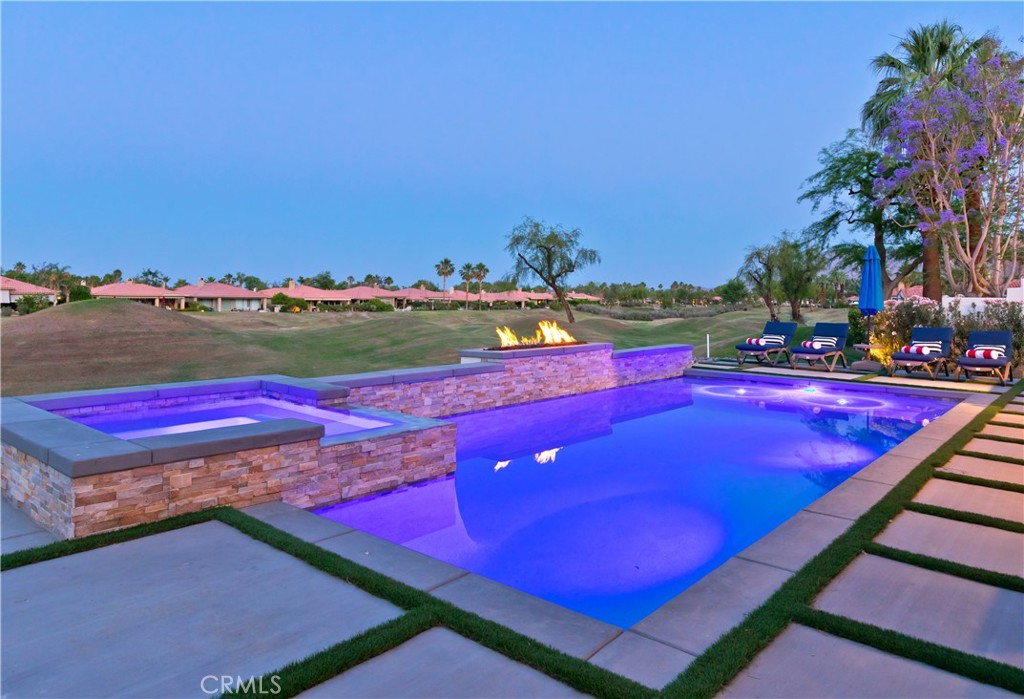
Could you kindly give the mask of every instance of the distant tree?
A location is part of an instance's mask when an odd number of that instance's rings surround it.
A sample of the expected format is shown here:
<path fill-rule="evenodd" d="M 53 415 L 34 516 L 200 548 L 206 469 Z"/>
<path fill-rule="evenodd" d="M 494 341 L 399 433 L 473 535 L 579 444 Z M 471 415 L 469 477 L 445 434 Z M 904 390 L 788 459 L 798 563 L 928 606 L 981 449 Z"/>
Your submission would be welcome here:
<path fill-rule="evenodd" d="M 99 285 L 105 285 L 123 282 L 123 272 L 119 269 L 114 269 L 113 271 L 104 275 L 99 281 Z"/>
<path fill-rule="evenodd" d="M 389 276 L 385 276 L 382 280 L 382 285 L 386 288 L 390 288 L 394 286 L 394 282 L 393 278 Z"/>
<path fill-rule="evenodd" d="M 381 276 L 371 273 L 365 276 L 363 282 L 364 285 L 376 288 L 380 287 L 383 281 Z"/>
<path fill-rule="evenodd" d="M 792 321 L 802 321 L 801 304 L 813 294 L 815 281 L 825 266 L 825 257 L 821 248 L 805 240 L 797 240 L 788 234 L 783 234 L 776 246 L 776 257 L 780 291 L 790 304 Z"/>
<path fill-rule="evenodd" d="M 466 263 L 460 268 L 459 273 L 460 277 L 465 283 L 465 291 L 467 295 L 467 305 L 468 303 L 468 298 L 470 291 L 470 282 L 475 279 L 475 266 L 471 263 Z"/>
<path fill-rule="evenodd" d="M 356 280 L 353 275 L 349 275 L 346 279 L 345 281 L 348 287 L 354 286 L 356 282 Z"/>
<path fill-rule="evenodd" d="M 480 262 L 475 265 L 473 269 L 474 274 L 473 277 L 478 284 L 478 309 L 482 309 L 482 303 L 483 283 L 490 271 L 484 263 Z"/>
<path fill-rule="evenodd" d="M 444 258 L 435 265 L 435 272 L 442 280 L 441 290 L 445 293 L 447 304 L 450 305 L 450 298 L 447 298 L 447 279 L 455 274 L 455 264 L 448 258 Z"/>
<path fill-rule="evenodd" d="M 176 289 L 189 285 L 189 282 L 183 278 L 178 278 L 169 288 Z"/>
<path fill-rule="evenodd" d="M 544 224 L 527 217 L 508 234 L 506 249 L 515 263 L 512 275 L 516 280 L 534 277 L 543 282 L 554 294 L 566 312 L 568 322 L 572 324 L 575 320 L 571 307 L 565 297 L 564 285 L 570 275 L 588 266 L 600 263 L 600 255 L 597 250 L 582 247 L 580 243 L 582 233 L 579 228 L 567 229 L 560 226 L 549 227 Z"/>
<path fill-rule="evenodd" d="M 236 278 L 239 282 L 240 286 L 253 291 L 257 291 L 265 289 L 269 286 L 266 282 L 258 277 L 251 275 L 236 275 Z"/>
<path fill-rule="evenodd" d="M 323 290 L 328 290 L 336 288 L 336 282 L 329 271 L 325 270 L 316 275 L 309 277 L 299 277 L 298 282 L 303 285 L 309 286 Z"/>
<path fill-rule="evenodd" d="M 414 282 L 411 286 L 413 288 L 420 288 L 428 290 L 437 292 L 441 291 L 436 284 L 428 280 L 424 279 L 421 279 Z"/>
<path fill-rule="evenodd" d="M 7 276 L 9 278 L 16 279 L 22 281 L 28 281 L 27 276 L 27 269 L 25 263 L 19 261 L 13 266 L 3 272 L 3 276 Z"/>
<path fill-rule="evenodd" d="M 74 302 L 87 300 L 92 298 L 91 290 L 88 286 L 80 284 L 72 284 L 69 289 L 67 298 L 68 302 Z"/>
<path fill-rule="evenodd" d="M 739 271 L 739 276 L 749 281 L 753 287 L 754 291 L 761 297 L 768 310 L 771 320 L 778 321 L 775 299 L 778 283 L 778 250 L 776 244 L 770 244 L 750 248 Z"/>
<path fill-rule="evenodd" d="M 146 268 L 134 278 L 137 283 L 146 284 L 153 286 L 160 287 L 166 284 L 170 278 L 158 270 Z"/>
<path fill-rule="evenodd" d="M 718 287 L 717 291 L 723 302 L 731 304 L 743 302 L 747 297 L 749 292 L 745 284 L 738 278 L 733 278 L 725 284 Z"/>

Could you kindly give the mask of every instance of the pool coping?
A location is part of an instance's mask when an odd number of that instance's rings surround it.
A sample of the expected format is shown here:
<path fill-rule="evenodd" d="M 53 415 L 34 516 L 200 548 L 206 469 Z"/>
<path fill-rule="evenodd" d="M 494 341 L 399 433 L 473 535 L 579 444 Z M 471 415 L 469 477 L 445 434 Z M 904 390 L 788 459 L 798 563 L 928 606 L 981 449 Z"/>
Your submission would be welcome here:
<path fill-rule="evenodd" d="M 830 545 L 932 453 L 996 399 L 1000 394 L 962 394 L 956 397 L 947 391 L 874 384 L 861 386 L 860 390 L 956 399 L 956 403 L 943 416 L 919 430 L 839 485 L 798 511 L 759 540 L 733 556 L 703 578 L 628 628 L 617 627 L 449 564 L 451 578 L 425 590 L 432 595 L 583 660 L 658 689 L 680 673 L 706 649 L 766 601 L 810 560 Z M 390 552 L 390 557 L 412 561 L 424 555 L 355 528 L 377 550 Z M 376 569 L 374 559 L 360 560 L 362 564 L 405 583 L 422 574 L 415 562 L 404 565 L 390 563 L 385 571 Z M 652 653 L 672 665 L 671 672 L 664 672 L 652 683 L 649 659 Z M 817 379 L 770 377 L 768 383 L 811 384 Z M 760 383 L 766 376 L 748 377 L 736 372 L 731 378 Z M 722 378 L 722 372 L 688 373 L 703 378 Z"/>
<path fill-rule="evenodd" d="M 72 479 L 200 458 L 226 453 L 317 440 L 325 448 L 363 440 L 390 437 L 444 425 L 443 421 L 364 406 L 337 403 L 349 395 L 349 388 L 317 379 L 298 379 L 281 375 L 264 375 L 227 379 L 159 384 L 0 398 L 0 440 Z M 212 400 L 223 394 L 237 395 L 241 392 L 252 392 L 257 395 L 336 412 L 353 411 L 386 420 L 388 425 L 326 437 L 324 425 L 299 418 L 287 418 L 249 424 L 228 426 L 192 432 L 126 439 L 107 434 L 54 411 L 171 399 L 207 396 Z"/>

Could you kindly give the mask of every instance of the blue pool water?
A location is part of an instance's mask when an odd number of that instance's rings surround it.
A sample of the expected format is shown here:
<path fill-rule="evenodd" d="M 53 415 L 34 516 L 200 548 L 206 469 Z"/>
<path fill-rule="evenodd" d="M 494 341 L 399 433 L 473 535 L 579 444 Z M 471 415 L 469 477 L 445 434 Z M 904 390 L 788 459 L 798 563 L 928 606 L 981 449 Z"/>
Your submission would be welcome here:
<path fill-rule="evenodd" d="M 170 434 L 177 434 L 291 418 L 312 422 L 324 425 L 326 437 L 348 434 L 353 432 L 390 426 L 393 422 L 374 416 L 363 415 L 356 411 L 322 408 L 262 397 L 238 399 L 219 399 L 197 404 L 155 408 L 119 413 L 109 413 L 86 416 L 71 416 L 70 419 L 108 434 L 125 439 L 133 439 Z"/>
<path fill-rule="evenodd" d="M 320 510 L 320 514 L 603 621 L 628 628 L 951 407 L 957 401 L 868 390 L 838 389 L 831 385 L 793 386 L 733 380 L 684 378 L 451 417 L 457 425 L 457 471 L 452 477 Z"/>

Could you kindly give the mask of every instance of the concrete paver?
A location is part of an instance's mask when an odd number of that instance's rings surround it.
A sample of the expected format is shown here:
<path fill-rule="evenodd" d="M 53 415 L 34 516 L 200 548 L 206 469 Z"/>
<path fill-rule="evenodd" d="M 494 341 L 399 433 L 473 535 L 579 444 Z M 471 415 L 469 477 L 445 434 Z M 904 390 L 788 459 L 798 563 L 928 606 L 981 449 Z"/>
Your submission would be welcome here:
<path fill-rule="evenodd" d="M 974 438 L 964 447 L 964 451 L 1005 457 L 1024 460 L 1024 445 L 981 438 Z"/>
<path fill-rule="evenodd" d="M 807 507 L 806 511 L 819 513 L 854 520 L 860 517 L 892 489 L 889 485 L 853 477 L 847 480 Z"/>
<path fill-rule="evenodd" d="M 895 548 L 951 561 L 970 566 L 1018 576 L 1024 575 L 1024 535 L 1000 529 L 927 515 L 911 511 L 904 511 L 876 539 L 879 543 Z"/>
<path fill-rule="evenodd" d="M 996 383 L 985 383 L 976 381 L 964 382 L 955 382 L 950 378 L 942 376 L 934 380 L 926 378 L 914 378 L 899 376 L 890 377 L 886 376 L 869 378 L 868 383 L 891 384 L 933 389 L 937 388 L 980 393 L 1003 393 L 1010 389 Z"/>
<path fill-rule="evenodd" d="M 1024 441 L 1024 427 L 1010 427 L 999 425 L 993 425 L 989 424 L 984 426 L 980 432 L 981 435 L 999 437 Z"/>
<path fill-rule="evenodd" d="M 973 681 L 928 665 L 888 654 L 882 651 L 803 626 L 790 625 L 724 689 L 720 696 L 743 698 L 762 697 L 804 699 L 816 699 L 820 697 L 910 698 L 968 697 L 976 699 L 1017 696 L 1012 692 Z"/>
<path fill-rule="evenodd" d="M 696 656 L 627 630 L 603 648 L 590 659 L 591 663 L 634 680 L 651 688 L 660 689 L 673 680 L 691 664 Z"/>
<path fill-rule="evenodd" d="M 203 696 L 201 682 L 206 675 L 259 676 L 401 615 L 398 608 L 216 521 L 212 521 L 15 569 L 2 573 L 2 678 L 5 695 L 30 697 Z"/>
<path fill-rule="evenodd" d="M 1007 412 L 999 412 L 992 420 L 992 422 L 1001 423 L 1012 425 L 1024 425 L 1024 415 Z"/>
<path fill-rule="evenodd" d="M 34 522 L 29 516 L 5 499 L 0 498 L 0 543 L 0 553 L 4 554 L 49 544 L 57 540 L 55 536 Z"/>
<path fill-rule="evenodd" d="M 942 467 L 943 471 L 979 478 L 1010 483 L 1018 485 L 1024 485 L 1024 466 L 1005 462 L 955 454 L 950 461 Z"/>
<path fill-rule="evenodd" d="M 852 520 L 812 512 L 800 511 L 764 537 L 737 554 L 741 558 L 778 567 L 795 572 L 826 547 L 852 525 Z"/>
<path fill-rule="evenodd" d="M 816 608 L 969 653 L 1024 669 L 1024 594 L 870 555 L 861 555 L 826 587 L 813 604 Z"/>
<path fill-rule="evenodd" d="M 926 445 L 918 445 L 917 449 L 922 454 L 916 457 L 894 454 L 894 450 L 882 456 L 854 475 L 853 478 L 889 485 L 896 485 L 914 469 L 924 457 L 931 454 L 934 448 Z"/>
<path fill-rule="evenodd" d="M 466 571 L 455 566 L 361 531 L 353 531 L 352 533 L 320 541 L 317 546 L 338 554 L 359 564 L 422 590 L 429 590 L 443 584 L 465 575 Z"/>
<path fill-rule="evenodd" d="M 947 508 L 965 512 L 982 514 L 1008 520 L 1024 523 L 1024 494 L 1010 491 L 940 479 L 931 479 L 914 498 L 914 502 Z"/>
<path fill-rule="evenodd" d="M 307 542 L 314 543 L 336 536 L 354 531 L 351 527 L 342 524 L 316 515 L 300 508 L 280 502 L 272 502 L 241 509 L 242 512 L 295 536 Z"/>
<path fill-rule="evenodd" d="M 692 654 L 699 655 L 721 636 L 739 623 L 773 594 L 792 574 L 776 567 L 737 558 L 732 558 L 675 598 L 633 626 L 632 630 L 642 635 L 658 640 Z"/>
<path fill-rule="evenodd" d="M 584 697 L 580 692 L 537 671 L 443 628 L 433 628 L 380 655 L 298 695 L 305 698 L 363 697 L 368 698 L 422 698 L 445 697 L 457 698 L 552 697 Z"/>
<path fill-rule="evenodd" d="M 1009 413 L 1020 414 L 1024 414 L 1024 403 L 1021 403 L 1015 400 L 1003 407 L 1003 411 Z"/>
<path fill-rule="evenodd" d="M 501 624 L 573 656 L 586 659 L 620 633 L 621 629 L 471 573 L 432 590 L 432 595 L 450 602 L 459 607 Z"/>

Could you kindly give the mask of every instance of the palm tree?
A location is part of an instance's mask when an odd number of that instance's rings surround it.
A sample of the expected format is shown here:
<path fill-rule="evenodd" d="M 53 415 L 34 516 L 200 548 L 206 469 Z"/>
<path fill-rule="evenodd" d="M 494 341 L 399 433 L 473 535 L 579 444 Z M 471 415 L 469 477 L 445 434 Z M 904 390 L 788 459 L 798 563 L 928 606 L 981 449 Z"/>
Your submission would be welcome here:
<path fill-rule="evenodd" d="M 991 38 L 987 35 L 975 40 L 970 40 L 959 25 L 945 21 L 912 29 L 899 43 L 897 55 L 886 53 L 872 58 L 871 65 L 876 73 L 882 75 L 875 92 L 862 108 L 863 128 L 876 143 L 882 140 L 885 130 L 891 123 L 891 109 L 916 88 L 949 87 L 958 74 L 963 71 L 971 57 Z M 938 241 L 934 232 L 922 232 L 923 256 L 924 296 L 941 302 L 940 255 Z"/>
<path fill-rule="evenodd" d="M 473 270 L 474 278 L 478 284 L 478 309 L 482 309 L 482 285 L 484 281 L 489 273 L 489 269 L 481 262 L 476 264 Z"/>
<path fill-rule="evenodd" d="M 474 279 L 476 274 L 474 265 L 471 263 L 466 263 L 459 269 L 459 274 L 461 278 L 465 283 L 465 289 L 467 297 L 467 309 L 468 307 L 468 299 L 470 287 L 470 282 Z"/>
<path fill-rule="evenodd" d="M 453 262 L 449 258 L 445 258 L 435 265 L 435 271 L 438 276 L 442 278 L 442 291 L 445 296 L 448 305 L 450 305 L 450 300 L 447 296 L 447 278 L 451 277 L 455 272 L 455 267 Z"/>

